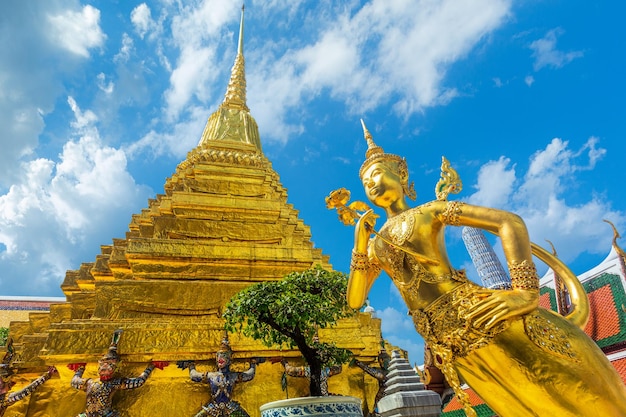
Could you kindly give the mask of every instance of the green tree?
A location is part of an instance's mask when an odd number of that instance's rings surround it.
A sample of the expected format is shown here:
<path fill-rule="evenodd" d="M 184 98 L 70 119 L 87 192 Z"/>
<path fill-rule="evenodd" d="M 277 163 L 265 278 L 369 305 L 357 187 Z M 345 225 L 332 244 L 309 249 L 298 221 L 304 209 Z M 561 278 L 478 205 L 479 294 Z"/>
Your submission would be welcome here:
<path fill-rule="evenodd" d="M 346 300 L 347 276 L 339 272 L 327 271 L 318 266 L 305 271 L 291 273 L 281 280 L 254 284 L 234 295 L 226 306 L 223 316 L 226 321 L 226 329 L 230 331 L 238 331 L 261 342 L 268 347 L 285 345 L 299 350 L 310 368 L 310 396 L 321 396 L 321 375 L 323 368 L 347 362 L 352 355 L 350 351 L 336 346 L 330 343 L 322 343 L 314 339 L 318 328 L 324 328 L 334 325 L 339 319 L 349 317 L 355 314 L 356 310 L 349 308 Z"/>
<path fill-rule="evenodd" d="M 0 346 L 4 346 L 6 345 L 9 332 L 9 328 L 4 327 L 0 327 Z"/>

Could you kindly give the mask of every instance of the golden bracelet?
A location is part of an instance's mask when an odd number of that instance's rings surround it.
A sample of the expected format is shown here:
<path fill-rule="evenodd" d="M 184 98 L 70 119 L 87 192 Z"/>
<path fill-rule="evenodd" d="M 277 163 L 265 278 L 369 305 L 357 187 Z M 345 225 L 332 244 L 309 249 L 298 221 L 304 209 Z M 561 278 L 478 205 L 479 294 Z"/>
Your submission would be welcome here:
<path fill-rule="evenodd" d="M 350 265 L 351 270 L 367 271 L 369 266 L 369 259 L 367 253 L 358 253 L 353 250 Z"/>
<path fill-rule="evenodd" d="M 509 263 L 508 268 L 510 273 L 512 288 L 514 289 L 537 290 L 539 289 L 539 280 L 534 263 L 527 260 L 525 260 L 520 263 Z"/>
<path fill-rule="evenodd" d="M 460 221 L 459 217 L 462 213 L 462 209 L 463 203 L 459 201 L 451 201 L 453 202 L 448 202 L 442 214 L 443 218 L 442 220 L 444 224 L 447 224 L 456 226 L 460 226 Z"/>

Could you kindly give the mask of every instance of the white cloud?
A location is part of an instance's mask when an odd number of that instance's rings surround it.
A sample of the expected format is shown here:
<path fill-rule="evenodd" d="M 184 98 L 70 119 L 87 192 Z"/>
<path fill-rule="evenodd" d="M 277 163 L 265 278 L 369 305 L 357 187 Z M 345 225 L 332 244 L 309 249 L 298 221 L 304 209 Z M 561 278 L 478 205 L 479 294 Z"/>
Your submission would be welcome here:
<path fill-rule="evenodd" d="M 522 178 L 518 178 L 514 169 L 508 167 L 510 162 L 505 158 L 485 164 L 481 169 L 476 192 L 469 197 L 470 203 L 499 208 L 514 212 L 520 215 L 526 223 L 532 240 L 539 244 L 543 244 L 545 239 L 552 241 L 561 259 L 567 262 L 571 262 L 584 252 L 599 254 L 607 252 L 610 248 L 611 231 L 601 220 L 610 219 L 622 228 L 626 227 L 626 213 L 612 208 L 609 199 L 593 190 L 580 189 L 576 173 L 592 170 L 605 153 L 605 149 L 597 147 L 598 139 L 592 136 L 578 149 L 572 149 L 567 141 L 555 138 L 543 149 L 531 156 L 527 171 Z M 568 196 L 575 191 L 579 196 L 575 199 Z M 520 185 L 513 190 L 514 183 Z"/>
<path fill-rule="evenodd" d="M 99 25 L 100 17 L 100 11 L 89 5 L 85 5 L 81 11 L 66 10 L 62 13 L 47 16 L 51 29 L 50 35 L 54 43 L 77 55 L 87 58 L 89 57 L 89 49 L 102 47 L 106 38 Z"/>
<path fill-rule="evenodd" d="M 392 334 L 397 333 L 402 334 L 408 331 L 416 332 L 411 317 L 407 315 L 406 310 L 402 313 L 396 309 L 387 306 L 386 308 L 377 312 L 377 317 L 382 318 L 382 330 L 384 334 Z"/>
<path fill-rule="evenodd" d="M 469 203 L 478 204 L 491 207 L 500 207 L 505 205 L 513 191 L 513 186 L 515 182 L 515 166 L 509 167 L 511 162 L 509 158 L 502 157 L 497 161 L 490 161 L 484 165 L 479 169 L 477 183 L 474 187 L 477 191 L 469 197 Z"/>
<path fill-rule="evenodd" d="M 387 307 L 382 310 L 376 312 L 377 317 L 381 319 L 381 327 L 383 338 L 393 345 L 400 347 L 408 352 L 411 361 L 419 363 L 423 363 L 423 340 L 416 330 L 412 321 L 411 317 L 407 315 L 406 311 L 403 313 L 392 307 Z"/>
<path fill-rule="evenodd" d="M 220 44 L 220 36 L 224 26 L 231 23 L 238 9 L 235 3 L 221 0 L 205 0 L 198 3 L 196 7 L 182 7 L 176 11 L 171 23 L 171 41 L 180 52 L 171 71 L 169 88 L 164 92 L 165 102 L 164 113 L 170 122 L 174 123 L 180 118 L 186 117 L 187 106 L 193 107 L 198 104 L 193 102 L 194 97 L 202 103 L 211 98 L 213 91 L 209 91 L 224 68 L 216 54 L 217 49 Z M 170 59 L 164 56 L 162 62 L 169 68 Z M 231 62 L 234 62 L 235 43 L 230 49 L 233 53 Z M 225 85 L 220 87 L 225 91 Z"/>
<path fill-rule="evenodd" d="M 533 66 L 536 72 L 537 71 L 544 67 L 560 68 L 577 58 L 583 57 L 583 51 L 576 51 L 564 52 L 557 49 L 556 45 L 558 36 L 562 35 L 565 32 L 560 28 L 549 30 L 543 38 L 533 41 L 530 45 L 530 49 L 534 50 L 532 55 L 535 60 Z"/>
<path fill-rule="evenodd" d="M 132 52 L 134 47 L 132 38 L 128 34 L 124 33 L 122 37 L 122 45 L 118 53 L 114 56 L 113 61 L 117 63 L 124 63 L 128 61 Z"/>
<path fill-rule="evenodd" d="M 288 46 L 271 42 L 257 44 L 246 57 L 248 85 L 248 104 L 258 122 L 263 140 L 284 142 L 303 131 L 302 125 L 308 115 L 301 110 L 322 94 L 328 94 L 335 99 L 346 103 L 351 112 L 362 114 L 395 100 L 396 112 L 406 116 L 430 106 L 445 104 L 457 95 L 456 88 L 442 85 L 447 68 L 467 56 L 478 43 L 507 19 L 510 7 L 510 0 L 485 1 L 481 4 L 449 0 L 436 3 L 421 1 L 416 5 L 409 2 L 376 0 L 357 10 L 351 10 L 355 5 L 320 3 L 308 5 L 302 29 L 291 38 Z M 166 22 L 170 22 L 171 35 L 167 41 L 157 37 L 155 49 L 165 70 L 170 71 L 169 84 L 163 94 L 164 101 L 162 110 L 167 126 L 158 130 L 177 131 L 176 124 L 189 125 L 194 107 L 219 102 L 226 86 L 218 82 L 233 62 L 237 33 L 232 26 L 240 8 L 233 2 L 221 0 L 204 0 L 182 6 L 177 3 L 164 4 L 157 22 L 154 17 L 155 11 L 143 4 L 132 10 L 131 20 L 139 36 L 161 31 Z M 303 12 L 303 3 L 273 1 L 254 11 L 262 13 L 270 7 L 288 11 L 287 19 Z M 170 148 L 150 139 L 158 135 L 149 132 L 139 145 L 158 144 L 157 154 Z M 289 21 L 276 24 L 288 25 Z"/>
<path fill-rule="evenodd" d="M 131 21 L 133 24 L 137 33 L 138 33 L 142 39 L 146 34 L 156 23 L 152 20 L 151 11 L 145 2 L 134 8 L 131 13 Z"/>
<path fill-rule="evenodd" d="M 99 11 L 90 6 L 77 9 L 73 1 L 36 2 L 6 1 L 0 3 L 0 15 L 12 18 L 3 20 L 0 36 L 0 108 L 0 148 L 0 192 L 5 191 L 8 186 L 19 180 L 20 164 L 35 155 L 39 142 L 39 135 L 44 131 L 46 118 L 53 110 L 58 98 L 64 96 L 64 80 L 77 69 L 83 69 L 89 61 L 81 58 L 89 55 L 89 49 L 103 46 L 105 37 L 99 27 Z"/>
<path fill-rule="evenodd" d="M 170 79 L 170 88 L 165 92 L 166 108 L 165 112 L 169 121 L 175 121 L 186 107 L 192 96 L 201 94 L 200 86 L 207 84 L 210 79 L 215 78 L 215 71 L 211 71 L 210 68 L 215 65 L 215 52 L 214 48 L 203 48 L 183 47 L 176 68 L 172 71 Z"/>
<path fill-rule="evenodd" d="M 0 284 L 5 294 L 46 294 L 58 289 L 66 270 L 79 267 L 80 262 L 93 260 L 99 245 L 92 247 L 93 242 L 100 240 L 100 244 L 110 243 L 114 228 L 120 234 L 125 231 L 119 228 L 129 222 L 128 212 L 146 201 L 151 192 L 147 187 L 137 185 L 126 169 L 126 157 L 122 151 L 103 145 L 96 127 L 97 118 L 92 111 L 82 111 L 73 99 L 69 97 L 68 101 L 75 117 L 72 124 L 73 136 L 65 145 L 58 161 L 41 158 L 22 163 L 21 175 L 22 181 L 13 185 L 6 194 L 0 196 L 0 249 L 0 264 L 3 272 L 0 276 Z"/>
<path fill-rule="evenodd" d="M 97 77 L 97 82 L 98 88 L 104 92 L 105 94 L 110 95 L 113 91 L 115 86 L 113 82 L 111 81 L 107 82 L 106 76 L 104 73 L 100 73 Z"/>
<path fill-rule="evenodd" d="M 529 75 L 524 78 L 524 80 L 525 84 L 529 87 L 530 87 L 534 84 L 535 80 L 533 76 Z"/>
<path fill-rule="evenodd" d="M 183 157 L 198 144 L 207 121 L 207 109 L 202 107 L 187 108 L 188 117 L 184 120 L 169 126 L 161 131 L 151 130 L 140 139 L 126 147 L 125 151 L 130 157 L 145 156 L 143 153 L 145 149 L 151 149 L 155 156 L 168 153 L 179 157 Z"/>
<path fill-rule="evenodd" d="M 355 12 L 341 5 L 329 11 L 322 2 L 315 12 L 334 19 L 314 26 L 315 40 L 297 49 L 293 47 L 274 59 L 266 59 L 267 55 L 275 57 L 275 45 L 271 44 L 257 54 L 260 58 L 254 62 L 254 69 L 250 74 L 252 89 L 248 95 L 250 106 L 263 130 L 262 136 L 284 141 L 292 134 L 300 130 L 298 122 L 292 121 L 302 116 L 295 108 L 304 106 L 327 88 L 331 96 L 346 103 L 352 112 L 362 114 L 384 104 L 395 103 L 395 110 L 404 117 L 428 107 L 445 104 L 458 94 L 456 88 L 443 85 L 446 70 L 456 62 L 466 57 L 475 46 L 509 17 L 510 4 L 509 0 L 476 2 L 466 1 L 417 2 L 374 0 Z M 298 117 L 292 117 L 294 111 Z"/>

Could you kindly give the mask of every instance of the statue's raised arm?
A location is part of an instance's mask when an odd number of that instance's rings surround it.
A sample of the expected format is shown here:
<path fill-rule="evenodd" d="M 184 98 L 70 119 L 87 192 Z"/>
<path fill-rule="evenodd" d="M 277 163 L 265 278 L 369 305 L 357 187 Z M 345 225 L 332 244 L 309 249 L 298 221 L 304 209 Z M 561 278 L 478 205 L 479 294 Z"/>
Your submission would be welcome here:
<path fill-rule="evenodd" d="M 602 416 L 626 416 L 626 389 L 619 376 L 602 351 L 581 329 L 587 319 L 586 295 L 569 269 L 553 257 L 531 244 L 526 226 L 520 217 L 510 212 L 448 200 L 448 193 L 461 190 L 461 182 L 444 158 L 442 179 L 436 186 L 436 200 L 412 208 L 406 200 L 415 198 L 405 158 L 382 151 L 363 124 L 367 146 L 366 159 L 359 172 L 368 200 L 385 211 L 387 219 L 377 232 L 375 213 L 362 203 L 348 203 L 350 193 L 344 189 L 333 192 L 327 199 L 328 208 L 337 208 L 341 220 L 347 224 L 356 224 L 347 297 L 351 307 L 361 307 L 381 269 L 390 276 L 405 301 L 416 328 L 431 348 L 437 364 L 461 401 L 468 416 L 477 416 L 459 382 L 464 381 L 500 416 L 553 415 L 563 417 Z M 444 234 L 446 226 L 469 226 L 486 230 L 500 237 L 512 283 L 512 290 L 487 289 L 467 279 L 463 271 L 454 269 L 447 255 Z M 533 260 L 533 253 L 549 265 L 569 274 L 568 281 L 576 298 L 577 310 L 566 317 L 538 307 L 539 281 Z"/>

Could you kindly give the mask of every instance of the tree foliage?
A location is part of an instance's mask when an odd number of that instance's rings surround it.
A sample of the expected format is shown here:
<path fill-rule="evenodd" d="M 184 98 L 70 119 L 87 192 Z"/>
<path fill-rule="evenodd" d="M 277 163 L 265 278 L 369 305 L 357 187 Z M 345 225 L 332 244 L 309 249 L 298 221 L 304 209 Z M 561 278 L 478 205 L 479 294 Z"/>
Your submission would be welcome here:
<path fill-rule="evenodd" d="M 7 342 L 7 340 L 9 333 L 9 328 L 4 327 L 0 327 L 0 346 L 5 346 Z"/>
<path fill-rule="evenodd" d="M 318 266 L 305 271 L 291 273 L 279 281 L 272 281 L 255 284 L 237 293 L 226 306 L 223 316 L 226 321 L 226 330 L 237 331 L 262 342 L 267 347 L 282 346 L 299 349 L 311 370 L 311 395 L 320 395 L 319 385 L 321 368 L 345 363 L 351 357 L 351 352 L 328 343 L 321 343 L 313 339 L 318 329 L 334 325 L 340 319 L 354 315 L 356 311 L 348 307 L 346 298 L 347 276 L 339 272 L 327 271 Z"/>

